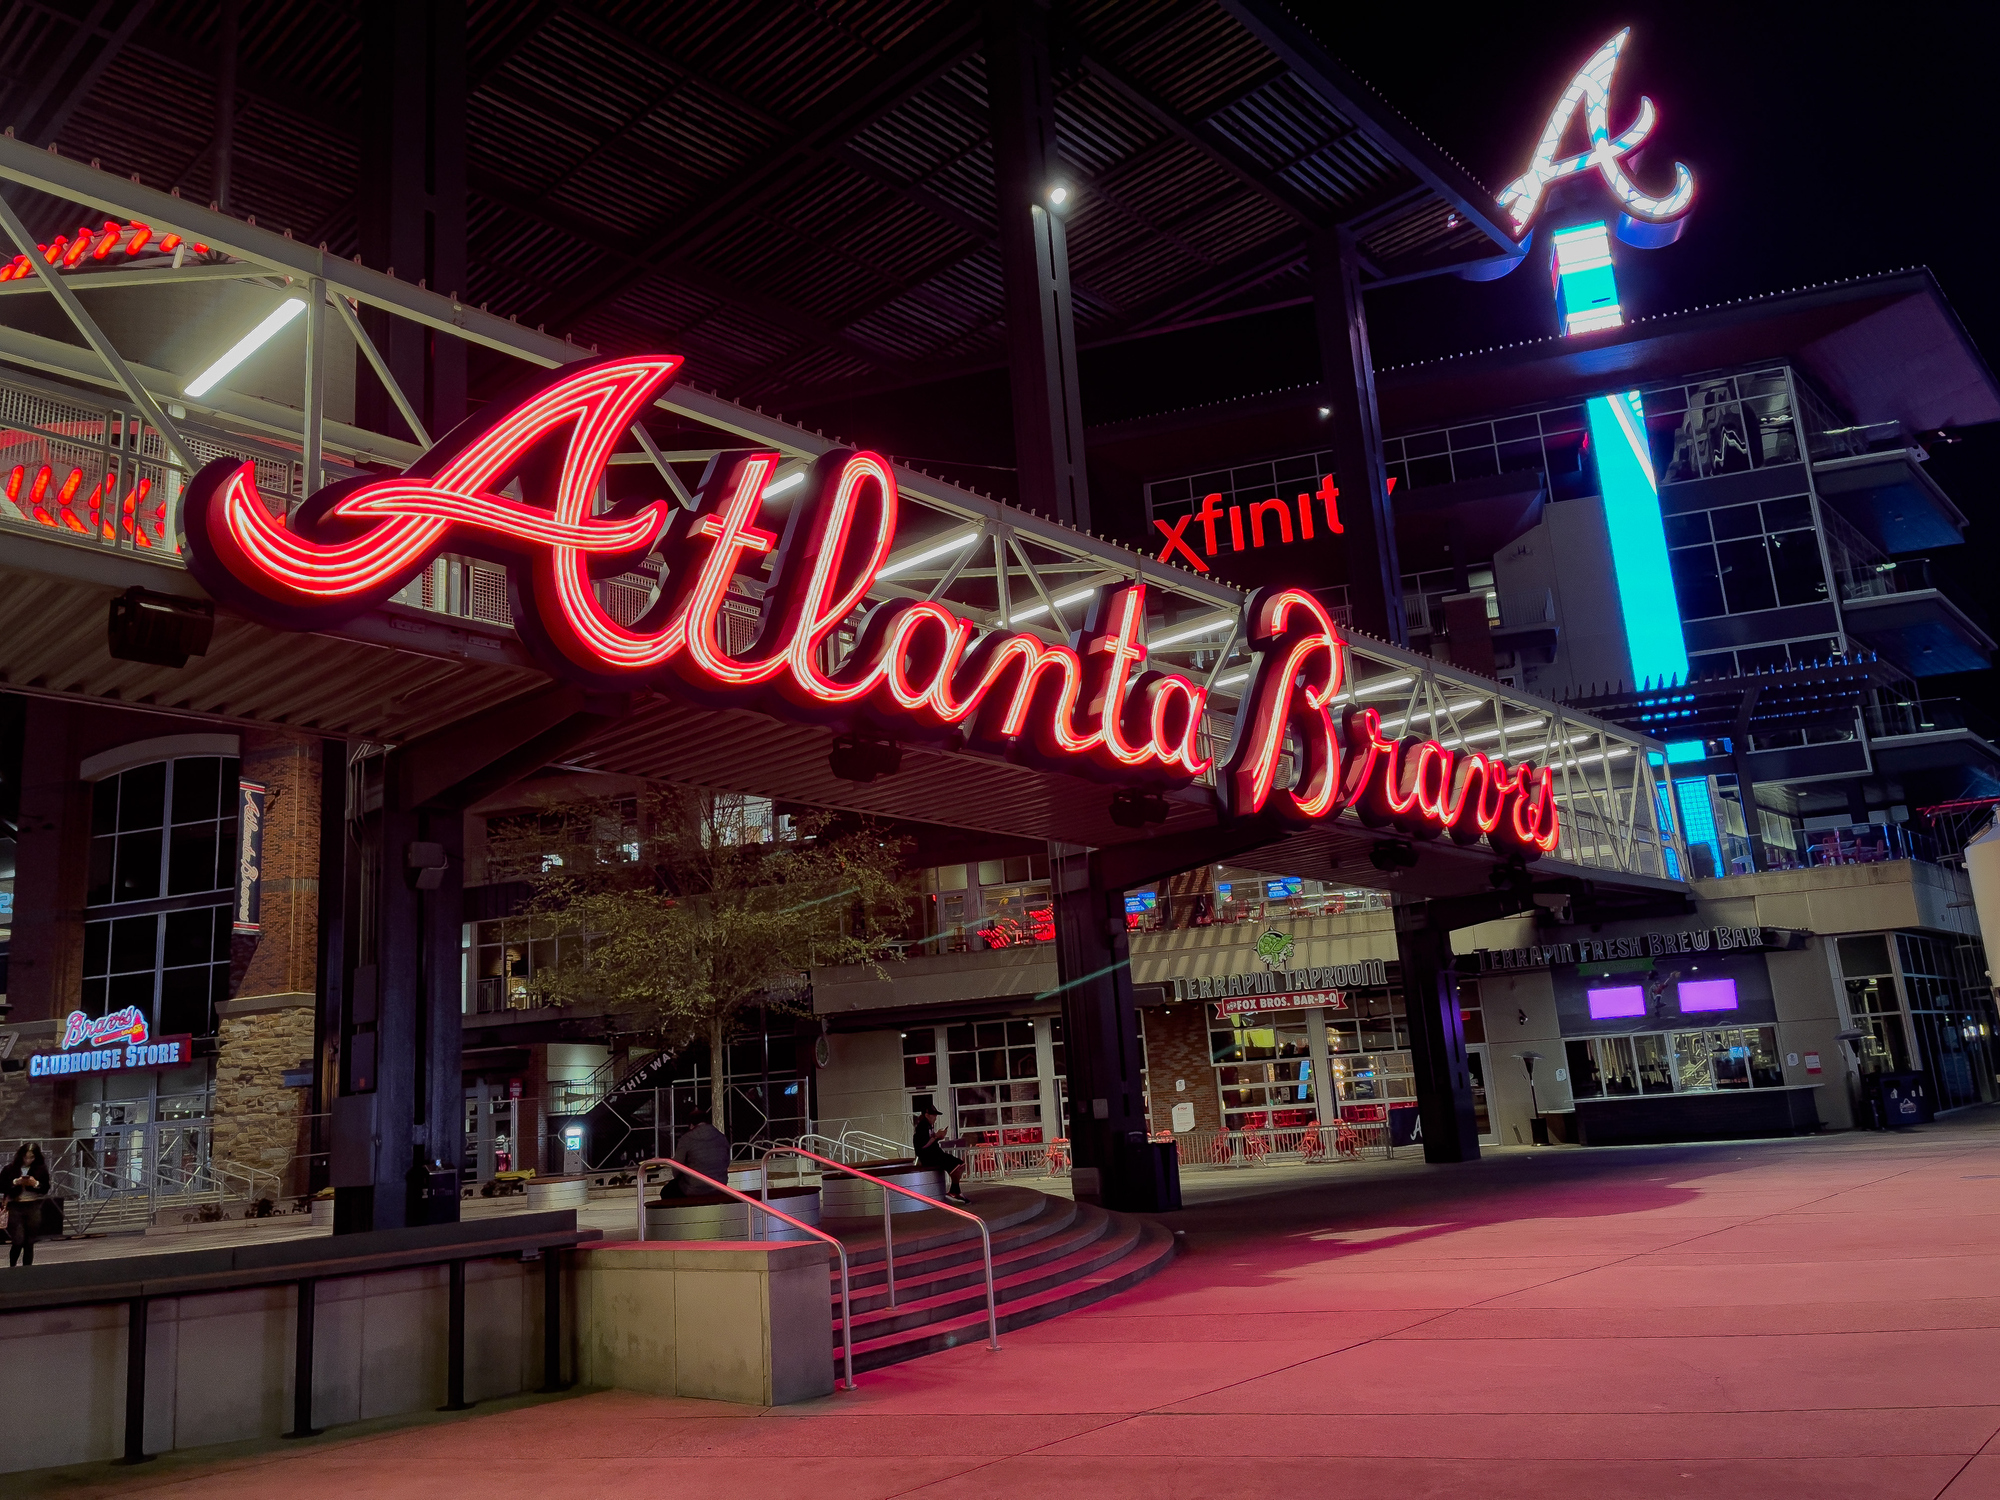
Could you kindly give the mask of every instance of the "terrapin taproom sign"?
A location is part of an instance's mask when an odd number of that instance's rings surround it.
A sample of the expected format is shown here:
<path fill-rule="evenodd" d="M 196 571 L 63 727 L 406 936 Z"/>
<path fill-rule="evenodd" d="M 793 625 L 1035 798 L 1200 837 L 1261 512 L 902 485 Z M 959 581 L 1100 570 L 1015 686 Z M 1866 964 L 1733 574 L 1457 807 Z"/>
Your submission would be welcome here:
<path fill-rule="evenodd" d="M 938 600 L 868 600 L 898 538 L 898 492 L 891 464 L 873 452 L 837 449 L 816 459 L 806 485 L 772 503 L 779 452 L 739 450 L 712 459 L 686 518 L 664 501 L 599 509 L 595 501 L 612 451 L 646 405 L 681 371 L 680 357 L 612 357 L 564 368 L 523 404 L 463 423 L 400 477 L 345 480 L 306 499 L 288 524 L 258 493 L 252 464 L 218 459 L 195 476 L 180 514 L 182 549 L 202 585 L 233 608 L 278 629 L 335 627 L 387 601 L 445 551 L 484 555 L 510 570 L 517 627 L 550 672 L 595 688 L 656 688 L 700 701 L 919 742 L 976 748 L 1126 786 L 1171 789 L 1214 773 L 1226 813 L 1308 825 L 1352 806 L 1365 822 L 1534 858 L 1556 846 L 1559 827 L 1549 772 L 1413 738 L 1387 738 L 1374 708 L 1336 709 L 1345 685 L 1347 646 L 1324 606 L 1304 590 L 1272 586 L 1255 595 L 1245 631 L 1256 660 L 1220 767 L 1200 747 L 1207 692 L 1183 674 L 1148 668 L 1145 583 L 1103 590 L 1068 643 L 976 623 Z M 610 617 L 591 580 L 628 571 L 656 553 L 665 564 L 657 602 L 629 625 Z M 764 586 L 761 619 L 749 645 L 731 650 L 722 614 L 734 580 L 750 573 Z M 830 642 L 852 622 L 855 647 L 836 661 Z"/>

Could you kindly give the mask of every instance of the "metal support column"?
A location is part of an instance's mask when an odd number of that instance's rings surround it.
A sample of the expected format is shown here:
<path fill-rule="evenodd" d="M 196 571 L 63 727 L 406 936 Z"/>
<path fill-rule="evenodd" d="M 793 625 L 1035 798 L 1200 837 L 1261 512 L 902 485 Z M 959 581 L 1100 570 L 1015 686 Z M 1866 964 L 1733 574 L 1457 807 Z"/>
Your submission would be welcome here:
<path fill-rule="evenodd" d="M 1432 1163 L 1471 1161 L 1479 1157 L 1478 1134 L 1448 929 L 1436 920 L 1428 902 L 1395 908 L 1398 950 L 1425 1160 Z"/>
<path fill-rule="evenodd" d="M 1177 1207 L 1177 1176 L 1170 1181 L 1146 1136 L 1142 1073 L 1144 1058 L 1133 992 L 1122 889 L 1108 888 L 1093 856 L 1073 846 L 1051 844 L 1050 856 L 1070 1107 L 1073 1194 L 1077 1199 L 1124 1211 L 1165 1211 Z"/>
<path fill-rule="evenodd" d="M 1387 494 L 1378 410 L 1356 247 L 1344 232 L 1326 228 L 1309 235 L 1309 259 L 1322 368 L 1323 403 L 1329 408 L 1327 448 L 1334 454 L 1339 516 L 1345 535 L 1349 597 L 1355 625 L 1400 645 L 1408 641 L 1393 515 Z"/>
<path fill-rule="evenodd" d="M 305 329 L 306 357 L 304 390 L 305 402 L 302 454 L 302 498 L 313 495 L 323 484 L 323 445 L 322 434 L 326 394 L 326 374 L 325 369 L 327 288 L 323 280 L 311 277 L 308 284 Z"/>
<path fill-rule="evenodd" d="M 986 58 L 994 146 L 997 219 L 1002 266 L 1016 459 L 1022 505 L 1087 531 L 1091 519 L 1077 372 L 1077 350 L 1062 201 L 1070 201 L 1077 189 L 1060 180 L 1048 42 L 1049 18 L 1046 0 L 989 0 Z"/>
<path fill-rule="evenodd" d="M 362 47 L 360 248 L 365 265 L 454 298 L 466 290 L 465 38 L 468 28 L 463 0 L 436 0 L 417 6 L 398 0 L 365 0 L 359 13 Z M 446 432 L 464 418 L 466 405 L 466 348 L 463 341 L 370 308 L 361 317 L 398 385 L 406 392 L 432 432 Z M 373 379 L 359 378 L 356 422 L 377 431 L 394 431 L 398 414 L 388 394 Z"/>

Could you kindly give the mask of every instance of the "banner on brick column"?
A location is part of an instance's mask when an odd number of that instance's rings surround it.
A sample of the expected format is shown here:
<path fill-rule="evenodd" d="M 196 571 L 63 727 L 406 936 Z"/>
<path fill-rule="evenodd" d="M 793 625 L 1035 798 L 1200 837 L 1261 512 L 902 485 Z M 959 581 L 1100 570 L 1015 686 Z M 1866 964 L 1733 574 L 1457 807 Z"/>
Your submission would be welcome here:
<path fill-rule="evenodd" d="M 242 935 L 260 934 L 262 828 L 267 787 L 242 779 L 239 784 L 238 830 L 239 850 L 232 932 Z"/>

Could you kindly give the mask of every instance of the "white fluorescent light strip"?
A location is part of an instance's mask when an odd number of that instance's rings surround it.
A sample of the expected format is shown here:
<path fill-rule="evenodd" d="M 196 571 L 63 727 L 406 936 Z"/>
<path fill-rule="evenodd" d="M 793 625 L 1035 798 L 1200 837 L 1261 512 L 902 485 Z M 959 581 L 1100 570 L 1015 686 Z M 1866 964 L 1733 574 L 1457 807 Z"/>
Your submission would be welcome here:
<path fill-rule="evenodd" d="M 1230 615 L 1220 615 L 1147 641 L 1149 649 L 1158 650 L 1211 633 L 1218 629 L 1231 625 L 1236 617 Z"/>
<path fill-rule="evenodd" d="M 800 469 L 787 476 L 773 481 L 762 491 L 761 498 L 768 500 L 787 492 L 804 483 L 806 478 L 806 470 Z"/>
<path fill-rule="evenodd" d="M 1479 707 L 1486 700 L 1466 700 L 1459 703 L 1446 705 L 1444 712 L 1451 714 L 1463 714 Z M 1383 732 L 1396 732 L 1406 728 L 1412 718 L 1423 716 L 1419 714 L 1395 721 L 1384 721 L 1381 725 Z"/>
<path fill-rule="evenodd" d="M 1052 601 L 1059 609 L 1089 600 L 1097 591 L 1095 586 L 1074 591 L 1066 595 L 1057 597 Z M 1050 613 L 1048 605 L 1043 604 L 1010 613 L 1012 622 L 1017 624 Z"/>
<path fill-rule="evenodd" d="M 295 298 L 287 298 L 220 358 L 186 385 L 184 395 L 199 398 L 221 381 L 295 317 L 304 311 L 305 301 Z"/>
<path fill-rule="evenodd" d="M 974 530 L 908 557 L 890 562 L 875 576 L 885 579 L 962 550 L 977 540 L 981 533 Z"/>
<path fill-rule="evenodd" d="M 1411 674 L 1403 676 L 1354 684 L 1350 696 L 1359 698 L 1402 689 L 1411 685 L 1415 679 Z"/>
<path fill-rule="evenodd" d="M 1250 673 L 1246 670 L 1218 680 L 1212 685 L 1219 689 L 1240 684 L 1248 680 Z"/>

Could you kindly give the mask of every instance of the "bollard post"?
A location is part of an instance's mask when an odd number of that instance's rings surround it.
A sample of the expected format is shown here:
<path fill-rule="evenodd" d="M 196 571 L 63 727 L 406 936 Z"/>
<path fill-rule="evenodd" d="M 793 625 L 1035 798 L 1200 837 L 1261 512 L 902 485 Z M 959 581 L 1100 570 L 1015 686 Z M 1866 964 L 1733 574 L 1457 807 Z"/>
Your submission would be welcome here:
<path fill-rule="evenodd" d="M 125 1442 L 122 1463 L 132 1465 L 150 1461 L 153 1456 L 144 1451 L 146 1364 L 149 1311 L 149 1298 L 133 1297 L 129 1303 Z"/>
<path fill-rule="evenodd" d="M 314 1346 L 316 1307 L 316 1281 L 305 1278 L 297 1284 L 297 1315 L 295 1339 L 294 1410 L 294 1428 L 281 1436 L 293 1439 L 316 1435 L 322 1430 L 312 1426 Z"/>
<path fill-rule="evenodd" d="M 468 1409 L 470 1405 L 465 1399 L 465 1262 L 461 1260 L 449 1261 L 447 1403 L 439 1410 L 454 1411 Z"/>
<path fill-rule="evenodd" d="M 561 1249 L 551 1246 L 543 1250 L 544 1273 L 544 1384 L 541 1390 L 545 1393 L 557 1392 L 567 1388 L 561 1377 Z"/>

